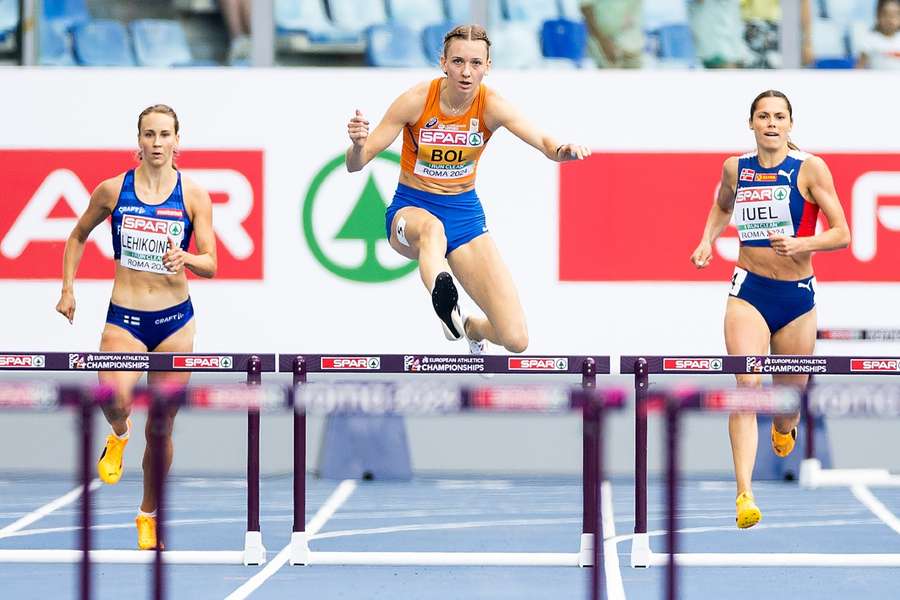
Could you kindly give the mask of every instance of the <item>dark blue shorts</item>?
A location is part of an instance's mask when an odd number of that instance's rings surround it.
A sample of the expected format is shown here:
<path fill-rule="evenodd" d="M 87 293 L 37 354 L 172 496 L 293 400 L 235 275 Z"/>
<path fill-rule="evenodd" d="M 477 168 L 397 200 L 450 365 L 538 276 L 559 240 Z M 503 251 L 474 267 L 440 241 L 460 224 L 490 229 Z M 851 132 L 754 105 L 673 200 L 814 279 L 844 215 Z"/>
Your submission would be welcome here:
<path fill-rule="evenodd" d="M 447 241 L 446 256 L 458 247 L 487 232 L 486 221 L 482 205 L 474 190 L 454 195 L 444 195 L 422 191 L 399 183 L 392 202 L 386 211 L 385 222 L 387 237 L 391 238 L 391 229 L 394 217 L 398 210 L 410 206 L 421 208 L 438 218 L 443 225 Z M 407 243 L 401 229 L 397 236 L 401 243 Z"/>
<path fill-rule="evenodd" d="M 814 276 L 796 281 L 785 281 L 766 278 L 736 266 L 732 280 L 732 285 L 729 295 L 745 300 L 757 309 L 765 320 L 771 333 L 775 333 L 798 317 L 815 308 L 815 287 L 816 281 Z"/>
<path fill-rule="evenodd" d="M 159 311 L 142 311 L 125 308 L 110 303 L 107 315 L 106 322 L 127 330 L 134 337 L 145 345 L 149 351 L 153 351 L 160 343 L 186 325 L 194 317 L 194 312 L 190 298 L 175 306 Z"/>

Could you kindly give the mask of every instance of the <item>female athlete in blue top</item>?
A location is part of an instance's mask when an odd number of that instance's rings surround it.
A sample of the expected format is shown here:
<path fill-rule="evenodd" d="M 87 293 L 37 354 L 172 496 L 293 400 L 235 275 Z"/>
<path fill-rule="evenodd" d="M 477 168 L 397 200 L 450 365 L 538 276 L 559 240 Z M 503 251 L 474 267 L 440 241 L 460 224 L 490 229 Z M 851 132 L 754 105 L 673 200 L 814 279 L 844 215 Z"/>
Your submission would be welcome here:
<path fill-rule="evenodd" d="M 787 97 L 779 91 L 769 90 L 760 94 L 752 103 L 749 124 L 756 138 L 757 151 L 725 160 L 718 196 L 710 211 L 701 241 L 690 259 L 697 268 L 705 268 L 712 259 L 712 244 L 734 217 L 740 241 L 740 251 L 727 304 L 725 319 L 725 338 L 728 354 L 745 355 L 783 354 L 810 355 L 816 340 L 815 280 L 812 266 L 812 252 L 846 248 L 850 242 L 850 232 L 828 168 L 822 159 L 801 151 L 788 140 L 792 125 L 792 107 Z M 737 487 L 737 525 L 740 529 L 754 526 L 762 518 L 752 493 L 751 478 L 757 450 L 757 425 L 755 413 L 734 413 L 728 419 Z M 799 414 L 775 416 L 771 430 L 772 447 L 778 456 L 787 456 L 794 448 Z M 807 375 L 773 375 L 775 384 L 806 386 Z M 760 387 L 761 375 L 737 375 L 738 386 Z M 824 213 L 830 227 L 817 235 L 816 225 L 819 209 Z"/>
<path fill-rule="evenodd" d="M 72 322 L 75 314 L 74 280 L 88 235 L 106 218 L 111 217 L 114 253 L 116 268 L 112 294 L 99 350 L 110 352 L 192 352 L 195 327 L 185 268 L 202 277 L 213 278 L 218 267 L 210 196 L 205 190 L 181 175 L 173 163 L 177 151 L 179 125 L 176 113 L 166 105 L 154 105 L 144 110 L 137 119 L 140 166 L 101 183 L 93 192 L 88 208 L 80 218 L 67 241 L 63 262 L 63 288 L 56 310 Z M 131 392 L 142 372 L 99 372 L 100 382 L 115 388 L 115 402 L 102 408 L 112 429 L 98 464 L 99 475 L 104 482 L 114 485 L 122 475 L 123 453 L 131 431 Z M 139 549 L 151 549 L 157 546 L 155 516 L 157 503 L 152 484 L 149 443 L 143 458 L 144 484 L 143 500 L 136 520 Z M 179 384 L 187 383 L 190 373 L 150 372 L 147 381 L 153 385 L 164 381 Z M 167 473 L 173 456 L 171 434 L 174 411 L 168 417 L 164 444 Z M 192 232 L 196 238 L 197 255 L 187 252 Z M 149 422 L 145 434 L 149 440 Z"/>

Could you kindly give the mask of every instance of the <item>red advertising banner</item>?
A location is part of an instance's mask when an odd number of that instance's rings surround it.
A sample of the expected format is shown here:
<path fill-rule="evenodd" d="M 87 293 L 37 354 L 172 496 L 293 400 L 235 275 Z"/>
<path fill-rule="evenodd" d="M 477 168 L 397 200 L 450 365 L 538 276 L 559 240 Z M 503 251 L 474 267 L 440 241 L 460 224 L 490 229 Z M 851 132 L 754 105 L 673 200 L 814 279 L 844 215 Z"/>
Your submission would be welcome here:
<path fill-rule="evenodd" d="M 698 243 L 720 179 L 723 161 L 730 155 L 723 153 L 595 153 L 586 160 L 564 164 L 560 178 L 560 222 L 559 277 L 561 281 L 721 281 L 729 278 L 739 249 L 735 229 L 729 226 L 715 245 L 712 264 L 703 270 L 696 270 L 688 259 Z M 900 277 L 900 154 L 821 154 L 830 169 L 852 233 L 851 248 L 817 254 L 814 261 L 817 277 L 823 281 L 896 282 Z"/>
<path fill-rule="evenodd" d="M 62 259 L 65 243 L 77 219 L 86 208 L 92 191 L 103 181 L 137 165 L 133 150 L 0 150 L 0 279 L 57 279 L 61 277 Z M 263 279 L 263 154 L 262 150 L 232 150 L 181 151 L 177 160 L 179 169 L 188 177 L 209 191 L 214 209 L 213 221 L 217 240 L 218 266 L 217 279 Z M 108 279 L 114 275 L 108 220 L 97 227 L 87 243 L 77 275 L 78 279 Z M 196 251 L 192 240 L 191 252 Z"/>

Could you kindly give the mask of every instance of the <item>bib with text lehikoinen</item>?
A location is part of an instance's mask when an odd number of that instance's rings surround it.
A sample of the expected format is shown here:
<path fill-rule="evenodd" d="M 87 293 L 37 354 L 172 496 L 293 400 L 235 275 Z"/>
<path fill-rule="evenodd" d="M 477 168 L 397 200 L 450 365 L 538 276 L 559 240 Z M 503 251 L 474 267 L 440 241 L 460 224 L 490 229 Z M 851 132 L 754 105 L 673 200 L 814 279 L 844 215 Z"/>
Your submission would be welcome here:
<path fill-rule="evenodd" d="M 120 264 L 131 269 L 162 274 L 172 274 L 163 264 L 163 258 L 169 247 L 168 237 L 172 238 L 176 247 L 180 246 L 184 236 L 184 224 L 179 220 L 170 220 L 127 214 L 122 216 L 121 234 L 121 249 Z"/>

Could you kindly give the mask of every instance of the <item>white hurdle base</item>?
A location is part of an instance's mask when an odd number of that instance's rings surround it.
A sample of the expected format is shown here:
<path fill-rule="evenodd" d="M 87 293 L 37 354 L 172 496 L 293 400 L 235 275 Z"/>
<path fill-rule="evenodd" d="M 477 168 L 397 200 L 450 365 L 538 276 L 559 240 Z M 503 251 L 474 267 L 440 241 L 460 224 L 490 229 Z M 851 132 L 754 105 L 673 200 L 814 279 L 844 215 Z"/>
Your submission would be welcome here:
<path fill-rule="evenodd" d="M 576 567 L 580 566 L 580 553 L 519 553 L 443 552 L 317 552 L 309 552 L 309 565 L 365 565 L 388 566 L 519 566 Z"/>
<path fill-rule="evenodd" d="M 266 548 L 263 546 L 261 532 L 255 531 L 247 531 L 245 534 L 245 540 L 243 556 L 243 564 L 248 566 L 251 565 L 260 565 L 266 562 Z"/>
<path fill-rule="evenodd" d="M 632 540 L 630 555 L 630 563 L 632 568 L 645 568 L 650 566 L 653 562 L 654 553 L 651 551 L 649 537 L 649 533 L 635 533 Z"/>
<path fill-rule="evenodd" d="M 292 532 L 290 543 L 289 565 L 293 566 L 310 564 L 310 550 L 308 544 L 307 532 Z"/>
<path fill-rule="evenodd" d="M 799 480 L 801 487 L 811 489 L 822 487 L 845 487 L 855 485 L 886 486 L 900 486 L 900 476 L 891 474 L 887 469 L 822 469 L 819 459 L 805 459 L 800 463 Z"/>
<path fill-rule="evenodd" d="M 593 566 L 594 538 L 594 534 L 586 533 L 582 533 L 580 540 L 580 547 L 578 555 L 579 557 L 579 567 L 588 567 Z"/>
<path fill-rule="evenodd" d="M 0 563 L 80 563 L 83 558 L 83 552 L 79 550 L 0 550 Z M 244 551 L 170 551 L 162 551 L 162 561 L 168 564 L 225 564 L 244 565 Z M 90 559 L 92 563 L 105 564 L 149 564 L 155 561 L 155 551 L 127 550 L 90 550 Z"/>
<path fill-rule="evenodd" d="M 675 555 L 675 561 L 678 566 L 703 567 L 900 567 L 900 553 L 888 554 L 815 554 L 793 553 L 685 553 Z M 652 566 L 667 566 L 669 555 L 665 553 L 653 553 L 650 561 Z"/>

